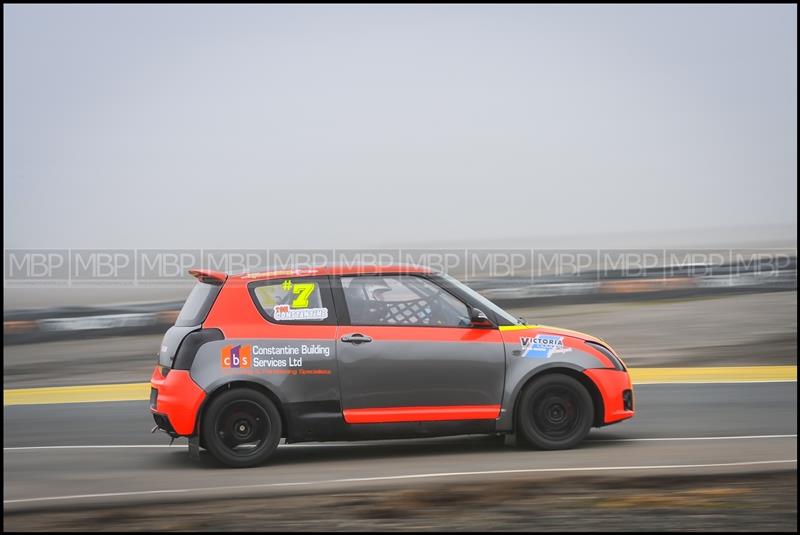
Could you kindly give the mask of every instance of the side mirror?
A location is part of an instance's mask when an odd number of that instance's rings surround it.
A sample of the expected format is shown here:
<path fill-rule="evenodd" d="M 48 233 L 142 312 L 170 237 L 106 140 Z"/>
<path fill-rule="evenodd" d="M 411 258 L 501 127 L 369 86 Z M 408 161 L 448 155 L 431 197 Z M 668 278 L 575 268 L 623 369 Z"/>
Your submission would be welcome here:
<path fill-rule="evenodd" d="M 472 326 L 476 326 L 483 327 L 492 326 L 491 322 L 484 312 L 474 307 L 470 309 L 470 321 Z"/>

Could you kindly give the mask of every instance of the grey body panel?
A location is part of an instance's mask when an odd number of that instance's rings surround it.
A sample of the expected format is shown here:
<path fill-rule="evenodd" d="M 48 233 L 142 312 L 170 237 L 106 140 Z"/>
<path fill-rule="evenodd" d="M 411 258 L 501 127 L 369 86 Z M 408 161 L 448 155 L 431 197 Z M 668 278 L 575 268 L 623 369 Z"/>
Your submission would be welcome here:
<path fill-rule="evenodd" d="M 164 336 L 159 350 L 158 361 L 161 366 L 171 367 L 175 356 L 180 345 L 186 335 L 201 328 L 201 324 L 194 326 L 173 326 L 168 329 Z"/>
<path fill-rule="evenodd" d="M 226 383 L 237 381 L 249 381 L 266 387 L 283 403 L 339 401 L 339 385 L 335 346 L 332 340 L 303 339 L 228 339 L 204 344 L 198 351 L 190 371 L 191 378 L 205 391 L 210 393 Z M 221 359 L 222 351 L 225 346 L 249 346 L 252 360 L 248 367 L 224 367 Z M 329 355 L 304 353 L 303 348 L 327 349 Z M 276 349 L 282 350 L 287 349 L 297 351 L 290 354 L 270 354 L 263 350 Z"/>
<path fill-rule="evenodd" d="M 370 408 L 416 406 L 476 405 L 501 404 L 505 375 L 505 351 L 502 343 L 472 342 L 381 340 L 373 336 L 373 341 L 356 345 L 340 341 L 342 335 L 357 332 L 372 336 L 369 327 L 341 327 L 336 341 L 341 383 L 342 408 Z"/>
<path fill-rule="evenodd" d="M 369 327 L 341 327 L 336 340 L 304 339 L 230 339 L 206 343 L 200 347 L 190 370 L 191 378 L 208 394 L 230 382 L 252 382 L 269 390 L 284 406 L 298 429 L 290 429 L 290 441 L 347 439 L 341 409 L 415 406 L 482 405 L 501 404 L 500 415 L 489 432 L 509 432 L 513 430 L 514 404 L 524 385 L 536 374 L 555 368 L 567 368 L 577 372 L 604 366 L 597 358 L 577 348 L 583 342 L 576 338 L 570 351 L 542 358 L 520 356 L 519 333 L 503 333 L 504 343 L 474 342 L 377 340 L 356 345 L 340 341 L 342 335 L 357 332 L 369 334 Z M 248 346 L 252 355 L 247 367 L 223 367 L 221 356 L 225 346 Z M 351 427 L 373 429 L 377 437 L 396 429 L 398 435 L 420 433 L 422 429 L 409 424 L 364 424 Z M 448 434 L 446 425 L 452 426 L 453 433 L 476 432 L 475 428 L 454 426 L 452 422 L 427 422 L 424 434 Z M 293 354 L 268 354 L 269 351 L 288 351 Z M 187 333 L 195 328 L 174 328 Z M 365 430 L 358 439 L 370 438 Z M 168 333 L 171 341 L 179 332 Z M 164 354 L 171 359 L 169 351 Z"/>

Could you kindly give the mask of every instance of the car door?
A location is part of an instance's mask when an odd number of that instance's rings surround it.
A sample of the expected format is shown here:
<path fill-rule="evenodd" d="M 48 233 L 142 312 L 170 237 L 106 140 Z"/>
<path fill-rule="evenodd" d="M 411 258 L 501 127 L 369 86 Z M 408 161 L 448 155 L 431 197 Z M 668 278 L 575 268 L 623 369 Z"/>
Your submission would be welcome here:
<path fill-rule="evenodd" d="M 389 422 L 475 419 L 495 419 L 499 413 L 505 374 L 505 350 L 499 330 L 493 326 L 475 326 L 470 323 L 469 306 L 427 277 L 404 274 L 379 274 L 337 277 L 333 285 L 339 324 L 336 343 L 343 412 L 347 423 L 385 423 Z"/>

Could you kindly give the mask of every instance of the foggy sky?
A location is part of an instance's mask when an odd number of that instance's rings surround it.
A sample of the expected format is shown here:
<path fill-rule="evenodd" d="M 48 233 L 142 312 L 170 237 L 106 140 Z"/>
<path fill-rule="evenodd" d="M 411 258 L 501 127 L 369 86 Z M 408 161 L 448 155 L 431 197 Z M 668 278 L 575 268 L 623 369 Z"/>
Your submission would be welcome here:
<path fill-rule="evenodd" d="M 375 247 L 402 244 L 483 242 L 540 236 L 725 228 L 796 224 L 797 132 L 797 6 L 198 6 L 17 6 L 4 6 L 4 247 Z"/>

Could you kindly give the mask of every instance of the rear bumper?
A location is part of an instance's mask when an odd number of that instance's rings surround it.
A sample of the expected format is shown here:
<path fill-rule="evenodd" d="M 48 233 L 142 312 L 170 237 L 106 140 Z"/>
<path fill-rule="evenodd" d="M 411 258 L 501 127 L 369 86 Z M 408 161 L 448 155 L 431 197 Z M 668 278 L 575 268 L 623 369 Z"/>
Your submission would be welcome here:
<path fill-rule="evenodd" d="M 634 402 L 632 385 L 629 374 L 625 371 L 620 371 L 612 369 L 588 369 L 584 372 L 596 385 L 603 399 L 604 415 L 603 421 L 604 425 L 611 424 L 634 416 Z"/>
<path fill-rule="evenodd" d="M 188 370 L 169 370 L 166 376 L 162 375 L 160 366 L 156 366 L 151 378 L 151 388 L 156 391 L 151 394 L 151 404 L 150 409 L 158 426 L 173 435 L 184 436 L 192 436 L 195 432 L 195 426 L 199 409 L 207 394 L 191 379 Z"/>

